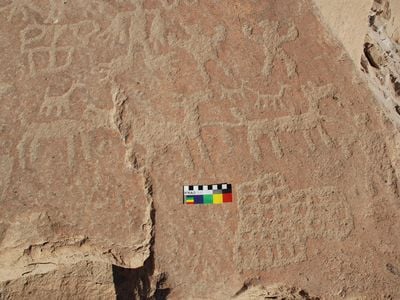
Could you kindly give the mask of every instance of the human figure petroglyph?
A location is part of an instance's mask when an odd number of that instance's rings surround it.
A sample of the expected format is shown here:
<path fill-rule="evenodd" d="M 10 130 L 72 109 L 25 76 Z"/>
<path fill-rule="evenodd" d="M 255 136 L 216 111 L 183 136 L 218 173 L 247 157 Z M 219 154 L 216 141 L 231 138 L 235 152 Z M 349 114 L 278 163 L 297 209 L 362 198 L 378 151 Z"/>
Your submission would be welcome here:
<path fill-rule="evenodd" d="M 45 114 L 46 116 L 50 116 L 54 110 L 57 117 L 61 116 L 62 113 L 64 113 L 68 116 L 70 113 L 70 103 L 71 97 L 75 90 L 79 88 L 85 88 L 85 85 L 75 80 L 71 85 L 67 92 L 62 95 L 58 96 L 50 96 L 50 87 L 47 87 L 45 93 L 43 102 L 40 108 L 40 114 Z"/>
<path fill-rule="evenodd" d="M 238 187 L 239 223 L 237 247 L 236 251 L 238 267 L 242 269 L 264 270 L 268 268 L 283 266 L 300 262 L 307 259 L 307 240 L 312 239 L 343 240 L 352 232 L 354 226 L 350 207 L 344 194 L 333 187 L 312 188 L 290 191 L 282 174 L 264 174 L 253 181 L 242 183 Z M 265 243 L 255 245 L 255 236 L 263 235 Z M 257 248 L 257 253 L 250 253 L 253 248 Z M 265 231 L 267 225 L 269 230 Z"/>
<path fill-rule="evenodd" d="M 39 6 L 35 5 L 33 0 L 13 0 L 8 4 L 4 6 L 0 6 L 0 13 L 1 13 L 8 10 L 9 12 L 7 19 L 8 21 L 12 21 L 14 17 L 16 17 L 20 15 L 22 15 L 22 20 L 24 21 L 28 21 L 30 16 L 32 15 L 36 15 L 41 16 L 42 12 Z"/>
<path fill-rule="evenodd" d="M 160 55 L 159 57 L 154 54 L 150 45 L 148 35 L 146 28 L 147 24 L 146 15 L 142 0 L 135 1 L 135 10 L 117 14 L 107 29 L 98 35 L 98 39 L 114 45 L 124 45 L 126 48 L 126 54 L 113 59 L 109 62 L 99 64 L 101 72 L 105 73 L 105 79 L 111 81 L 115 81 L 115 77 L 133 67 L 137 53 L 141 51 L 144 55 L 144 62 L 146 67 L 151 71 L 158 68 L 154 65 L 156 64 L 160 67 L 165 66 L 167 60 L 168 65 L 169 55 Z"/>
<path fill-rule="evenodd" d="M 204 160 L 208 160 L 210 159 L 208 151 L 206 146 L 202 138 L 201 133 L 201 129 L 199 108 L 199 104 L 207 101 L 211 100 L 212 94 L 209 90 L 206 93 L 202 92 L 198 92 L 193 94 L 189 96 L 183 95 L 177 95 L 180 101 L 176 107 L 183 109 L 184 117 L 183 122 L 186 133 L 186 138 L 196 140 L 201 154 Z"/>
<path fill-rule="evenodd" d="M 164 33 L 156 30 L 162 30 L 157 26 L 163 26 L 160 24 L 152 26 L 150 32 L 150 36 L 147 32 L 147 13 L 141 1 L 137 1 L 135 10 L 117 14 L 109 26 L 102 32 L 98 35 L 97 40 L 125 47 L 125 54 L 112 59 L 108 62 L 98 64 L 99 72 L 103 74 L 103 80 L 111 82 L 115 82 L 117 76 L 132 68 L 138 64 L 137 58 L 139 53 L 143 54 L 143 66 L 147 69 L 141 80 L 148 80 L 151 87 L 159 83 L 158 75 L 162 74 L 173 75 L 177 69 L 172 66 L 176 61 L 174 58 L 175 52 L 171 51 L 162 54 L 157 52 L 164 41 L 162 37 Z M 157 10 L 154 10 L 157 18 Z M 158 21 L 153 19 L 153 23 Z"/>
<path fill-rule="evenodd" d="M 27 129 L 23 135 L 21 140 L 18 145 L 19 163 L 22 168 L 25 168 L 28 160 L 27 156 L 32 163 L 36 161 L 38 157 L 40 144 L 45 140 L 60 139 L 64 140 L 67 145 L 66 149 L 67 153 L 67 158 L 69 167 L 72 168 L 74 164 L 76 148 L 76 138 L 80 139 L 84 159 L 88 161 L 91 157 L 90 148 L 90 133 L 100 129 L 114 129 L 110 121 L 110 111 L 105 109 L 100 109 L 92 105 L 88 105 L 84 111 L 81 120 L 65 119 L 59 119 L 51 122 L 33 123 Z M 26 155 L 26 151 L 29 147 L 29 156 Z"/>
<path fill-rule="evenodd" d="M 262 74 L 268 79 L 272 72 L 275 62 L 280 58 L 285 64 L 288 77 L 291 78 L 296 74 L 296 63 L 286 52 L 282 47 L 285 44 L 296 40 L 299 34 L 297 29 L 293 22 L 289 22 L 287 32 L 285 35 L 279 35 L 279 29 L 282 25 L 282 24 L 276 21 L 264 20 L 257 25 L 264 29 L 262 36 L 262 44 L 265 56 L 264 65 L 262 69 Z M 258 43 L 259 43 L 259 39 L 254 36 L 252 28 L 245 25 L 243 28 L 243 32 L 245 36 Z"/>
<path fill-rule="evenodd" d="M 226 30 L 224 26 L 220 25 L 214 28 L 214 34 L 210 37 L 203 34 L 199 25 L 192 25 L 190 26 L 181 24 L 185 31 L 190 37 L 188 40 L 178 40 L 175 36 L 171 35 L 168 37 L 169 43 L 172 46 L 182 48 L 192 55 L 197 64 L 198 70 L 206 83 L 210 82 L 210 77 L 206 69 L 206 62 L 213 61 L 224 71 L 225 75 L 229 76 L 231 72 L 221 59 L 218 56 L 218 49 L 220 45 L 226 38 Z"/>

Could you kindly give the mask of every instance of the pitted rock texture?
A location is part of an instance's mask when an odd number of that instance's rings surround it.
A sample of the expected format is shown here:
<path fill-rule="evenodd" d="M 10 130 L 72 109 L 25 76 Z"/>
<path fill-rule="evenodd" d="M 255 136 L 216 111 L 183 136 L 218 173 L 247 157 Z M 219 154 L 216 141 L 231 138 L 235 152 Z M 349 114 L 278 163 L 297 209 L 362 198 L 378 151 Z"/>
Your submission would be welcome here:
<path fill-rule="evenodd" d="M 304 290 L 293 287 L 287 287 L 280 284 L 276 284 L 271 286 L 265 287 L 261 285 L 257 285 L 251 284 L 251 280 L 245 283 L 241 289 L 234 295 L 233 299 L 240 300 L 256 300 L 261 299 L 298 300 L 318 300 L 321 298 L 311 296 Z"/>
<path fill-rule="evenodd" d="M 363 74 L 363 78 L 368 83 L 376 98 L 388 118 L 399 128 L 400 122 L 400 79 L 400 4 L 398 1 L 386 0 L 380 0 L 366 1 L 362 0 L 348 1 L 343 1 L 313 0 L 315 6 L 318 14 L 322 22 L 327 24 L 327 26 L 340 43 L 342 43 L 347 53 Z"/>
<path fill-rule="evenodd" d="M 398 179 L 400 138 L 392 124 L 384 117 L 371 92 L 340 45 L 333 39 L 317 17 L 310 0 L 238 1 L 154 0 L 99 1 L 8 0 L 0 2 L 0 202 L 0 295 L 4 299 L 27 298 L 214 299 L 279 297 L 362 298 L 399 298 L 399 200 Z M 234 203 L 224 205 L 182 206 L 182 186 L 186 184 L 208 184 L 226 181 L 233 184 Z M 257 278 L 257 285 L 246 285 L 248 278 Z"/>
<path fill-rule="evenodd" d="M 398 125 L 400 124 L 400 5 L 398 1 L 380 0 L 375 0 L 369 15 L 369 29 L 363 47 L 363 54 L 361 58 L 361 66 L 363 71 L 371 82 L 377 96 L 388 113 L 389 117 Z"/>

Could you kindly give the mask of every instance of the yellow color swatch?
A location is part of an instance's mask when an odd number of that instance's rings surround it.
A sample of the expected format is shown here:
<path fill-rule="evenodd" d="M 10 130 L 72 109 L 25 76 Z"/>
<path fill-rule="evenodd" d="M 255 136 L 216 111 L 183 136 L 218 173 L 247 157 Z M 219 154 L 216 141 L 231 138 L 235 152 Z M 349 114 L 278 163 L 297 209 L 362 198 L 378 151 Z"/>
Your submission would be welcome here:
<path fill-rule="evenodd" d="M 213 204 L 221 204 L 223 203 L 223 199 L 222 194 L 213 194 Z"/>

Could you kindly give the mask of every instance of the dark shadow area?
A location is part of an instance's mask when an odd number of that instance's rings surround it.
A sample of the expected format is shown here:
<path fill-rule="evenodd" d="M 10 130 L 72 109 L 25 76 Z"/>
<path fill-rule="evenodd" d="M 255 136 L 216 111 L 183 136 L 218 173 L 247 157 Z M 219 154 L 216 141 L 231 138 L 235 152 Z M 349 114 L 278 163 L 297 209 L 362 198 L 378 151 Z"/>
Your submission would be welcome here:
<path fill-rule="evenodd" d="M 133 269 L 125 268 L 114 265 L 112 267 L 113 279 L 116 295 L 116 299 L 120 300 L 131 299 L 147 299 L 147 293 L 150 286 L 148 275 L 144 272 L 143 268 Z"/>
<path fill-rule="evenodd" d="M 115 265 L 112 266 L 113 280 L 117 297 L 116 300 L 149 299 L 163 300 L 168 298 L 167 297 L 170 292 L 170 288 L 162 288 L 166 280 L 166 276 L 162 274 L 154 278 L 154 284 L 153 289 L 155 289 L 154 295 L 150 298 L 149 297 L 151 293 L 151 279 L 154 270 L 153 259 L 151 256 L 145 263 L 143 267 L 134 269 L 120 267 Z"/>
<path fill-rule="evenodd" d="M 162 300 L 167 299 L 170 292 L 170 288 L 165 288 L 164 285 L 166 283 L 167 277 L 165 273 L 161 273 L 155 276 L 154 275 L 155 266 L 154 265 L 154 253 L 152 248 L 154 244 L 154 236 L 152 236 L 151 245 L 151 254 L 142 267 L 138 268 L 126 268 L 114 265 L 112 267 L 113 280 L 116 294 L 116 299 L 119 300 L 133 299 L 142 300 L 149 299 Z M 150 213 L 150 218 L 151 216 L 153 226 L 155 226 L 155 211 L 153 208 Z M 151 196 L 151 183 L 148 188 L 148 192 Z"/>

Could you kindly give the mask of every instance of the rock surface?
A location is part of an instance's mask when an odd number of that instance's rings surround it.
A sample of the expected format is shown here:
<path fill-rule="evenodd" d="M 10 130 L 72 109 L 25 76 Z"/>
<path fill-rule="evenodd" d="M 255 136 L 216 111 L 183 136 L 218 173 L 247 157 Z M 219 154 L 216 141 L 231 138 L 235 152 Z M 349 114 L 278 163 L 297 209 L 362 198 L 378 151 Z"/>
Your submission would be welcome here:
<path fill-rule="evenodd" d="M 362 70 L 366 75 L 377 97 L 383 105 L 389 117 L 395 124 L 400 125 L 400 4 L 398 1 L 376 0 L 373 4 L 369 17 L 369 29 L 364 42 L 363 49 L 363 54 L 361 58 L 361 62 Z"/>
<path fill-rule="evenodd" d="M 350 1 L 342 0 L 331 1 L 327 0 L 313 0 L 321 19 L 332 32 L 335 37 L 341 42 L 351 58 L 358 67 L 363 50 L 362 46 L 368 30 L 368 15 L 371 9 L 372 3 L 373 0 L 354 0 Z"/>
<path fill-rule="evenodd" d="M 367 82 L 360 77 L 351 60 L 318 19 L 310 0 L 235 1 L 158 0 L 99 1 L 8 0 L 0 2 L 0 203 L 0 297 L 6 299 L 80 298 L 121 299 L 264 299 L 269 296 L 288 299 L 341 298 L 399 298 L 400 239 L 398 178 L 400 139 L 396 129 L 383 113 Z M 209 184 L 228 181 L 233 184 L 234 202 L 230 204 L 203 206 L 182 205 L 182 185 L 187 184 Z"/>
<path fill-rule="evenodd" d="M 364 79 L 368 82 L 370 87 L 389 119 L 398 127 L 400 126 L 400 5 L 400 1 L 384 0 L 378 0 L 368 1 L 363 0 L 349 1 L 339 1 L 313 0 L 321 20 L 326 23 L 330 30 L 343 45 L 346 50 L 355 64 L 365 75 Z"/>

